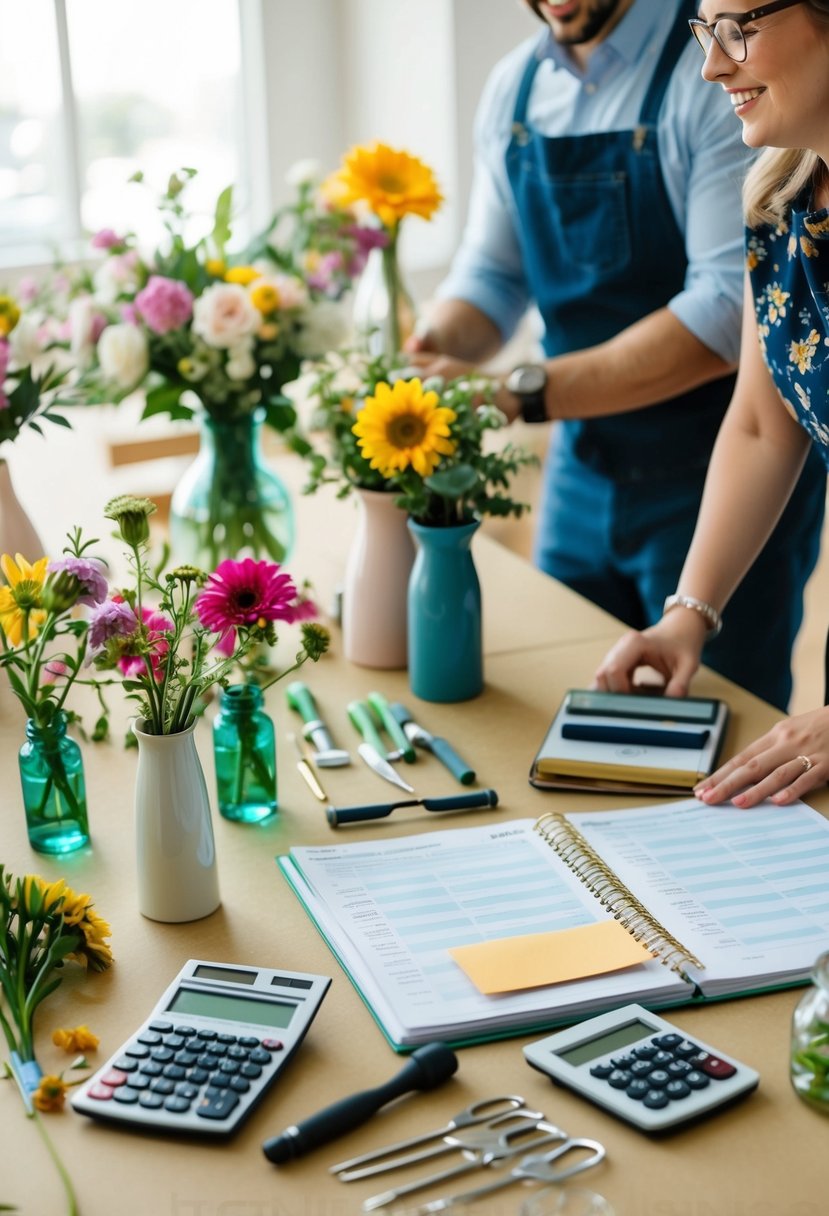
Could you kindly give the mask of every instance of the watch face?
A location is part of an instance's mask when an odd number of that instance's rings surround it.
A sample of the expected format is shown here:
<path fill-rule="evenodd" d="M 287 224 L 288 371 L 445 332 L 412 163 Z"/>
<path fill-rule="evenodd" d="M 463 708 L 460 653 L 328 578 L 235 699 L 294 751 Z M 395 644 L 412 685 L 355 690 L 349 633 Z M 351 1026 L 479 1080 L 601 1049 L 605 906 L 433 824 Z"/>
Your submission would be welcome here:
<path fill-rule="evenodd" d="M 542 366 L 533 364 L 526 364 L 516 368 L 510 376 L 508 386 L 510 390 L 518 395 L 529 395 L 543 392 L 547 379 L 546 369 Z"/>

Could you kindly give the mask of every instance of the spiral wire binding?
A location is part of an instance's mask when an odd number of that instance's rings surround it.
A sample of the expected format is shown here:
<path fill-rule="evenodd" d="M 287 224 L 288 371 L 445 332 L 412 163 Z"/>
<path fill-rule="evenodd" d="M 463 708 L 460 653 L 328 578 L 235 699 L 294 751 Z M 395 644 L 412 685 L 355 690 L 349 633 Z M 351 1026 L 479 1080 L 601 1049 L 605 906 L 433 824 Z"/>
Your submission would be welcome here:
<path fill-rule="evenodd" d="M 683 968 L 690 964 L 704 971 L 704 964 L 662 925 L 651 914 L 593 848 L 579 830 L 557 812 L 543 815 L 533 827 L 554 850 L 564 863 L 636 941 L 642 944 L 665 965 L 689 982 L 693 982 Z"/>

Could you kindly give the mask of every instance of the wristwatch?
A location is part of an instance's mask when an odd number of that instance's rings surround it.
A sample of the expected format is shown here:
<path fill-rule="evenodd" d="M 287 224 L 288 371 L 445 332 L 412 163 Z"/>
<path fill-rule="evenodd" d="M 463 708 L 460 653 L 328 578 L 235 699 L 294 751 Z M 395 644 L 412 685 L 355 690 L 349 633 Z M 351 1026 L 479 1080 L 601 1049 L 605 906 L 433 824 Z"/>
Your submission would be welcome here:
<path fill-rule="evenodd" d="M 515 367 L 506 379 L 505 386 L 520 402 L 520 413 L 524 422 L 534 424 L 548 421 L 545 398 L 545 390 L 548 379 L 547 369 L 541 364 L 524 363 Z"/>

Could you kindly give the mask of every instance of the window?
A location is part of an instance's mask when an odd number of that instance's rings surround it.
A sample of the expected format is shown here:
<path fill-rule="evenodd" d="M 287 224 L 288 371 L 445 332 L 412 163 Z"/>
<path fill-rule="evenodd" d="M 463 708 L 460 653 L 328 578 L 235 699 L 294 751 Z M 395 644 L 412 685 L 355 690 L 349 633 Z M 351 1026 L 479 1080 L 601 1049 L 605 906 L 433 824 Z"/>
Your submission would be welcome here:
<path fill-rule="evenodd" d="M 0 54 L 0 263 L 48 260 L 56 247 L 76 246 L 84 234 L 104 227 L 135 231 L 154 243 L 160 236 L 156 199 L 172 172 L 185 165 L 199 171 L 187 195 L 191 210 L 211 211 L 218 192 L 230 183 L 245 187 L 247 172 L 242 115 L 240 12 L 238 4 L 222 0 L 144 0 L 140 5 L 116 4 L 109 0 L 28 0 L 27 4 L 5 7 Z M 149 188 L 128 185 L 128 179 L 141 169 Z"/>

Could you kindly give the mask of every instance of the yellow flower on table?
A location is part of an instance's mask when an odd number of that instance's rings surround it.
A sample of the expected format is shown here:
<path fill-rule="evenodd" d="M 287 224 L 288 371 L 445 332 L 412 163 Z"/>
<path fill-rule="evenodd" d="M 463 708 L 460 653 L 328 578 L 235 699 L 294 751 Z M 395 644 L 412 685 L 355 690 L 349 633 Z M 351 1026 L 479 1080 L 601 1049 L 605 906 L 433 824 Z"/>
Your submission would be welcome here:
<path fill-rule="evenodd" d="M 374 396 L 368 396 L 352 430 L 365 457 L 385 478 L 410 466 L 422 477 L 430 476 L 443 456 L 452 455 L 456 445 L 450 438 L 450 425 L 457 417 L 453 410 L 440 406 L 438 394 L 433 391 L 424 392 L 421 381 L 416 378 L 409 381 L 399 380 L 392 386 L 384 382 L 377 384 Z"/>
<path fill-rule="evenodd" d="M 61 1077 L 53 1074 L 46 1074 L 41 1077 L 38 1088 L 32 1096 L 32 1103 L 39 1112 L 56 1112 L 63 1109 L 67 1090 L 67 1084 Z"/>
<path fill-rule="evenodd" d="M 63 1028 L 56 1029 L 52 1035 L 52 1042 L 57 1046 L 70 1053 L 75 1054 L 96 1050 L 100 1041 L 98 1037 L 87 1028 L 86 1024 L 71 1029 Z"/>
<path fill-rule="evenodd" d="M 326 183 L 326 191 L 343 207 L 362 202 L 388 227 L 393 229 L 406 214 L 416 214 L 428 220 L 444 201 L 432 170 L 418 158 L 377 141 L 369 147 L 359 146 L 351 149 L 344 157 L 342 166 Z"/>
<path fill-rule="evenodd" d="M 18 646 L 25 640 L 29 640 L 37 634 L 46 617 L 46 613 L 41 607 L 41 597 L 49 559 L 45 556 L 31 565 L 19 552 L 13 560 L 9 554 L 0 555 L 0 566 L 9 586 L 0 587 L 0 626 L 11 646 Z M 27 638 L 23 637 L 24 626 L 27 631 Z"/>

